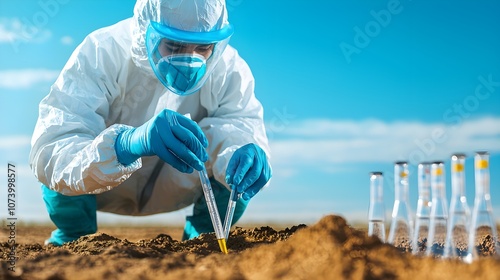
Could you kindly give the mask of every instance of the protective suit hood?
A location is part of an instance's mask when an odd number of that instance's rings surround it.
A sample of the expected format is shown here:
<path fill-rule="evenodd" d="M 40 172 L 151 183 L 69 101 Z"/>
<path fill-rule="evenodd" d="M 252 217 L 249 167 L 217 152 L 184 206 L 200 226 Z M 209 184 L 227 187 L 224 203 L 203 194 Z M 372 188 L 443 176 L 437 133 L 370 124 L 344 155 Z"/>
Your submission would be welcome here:
<path fill-rule="evenodd" d="M 144 70 L 151 75 L 154 75 L 149 62 L 145 43 L 146 31 L 151 21 L 160 23 L 166 26 L 184 31 L 195 32 L 207 32 L 219 30 L 224 26 L 228 25 L 227 12 L 224 0 L 137 0 L 134 11 L 131 29 L 132 41 L 131 53 L 134 63 L 140 68 Z"/>

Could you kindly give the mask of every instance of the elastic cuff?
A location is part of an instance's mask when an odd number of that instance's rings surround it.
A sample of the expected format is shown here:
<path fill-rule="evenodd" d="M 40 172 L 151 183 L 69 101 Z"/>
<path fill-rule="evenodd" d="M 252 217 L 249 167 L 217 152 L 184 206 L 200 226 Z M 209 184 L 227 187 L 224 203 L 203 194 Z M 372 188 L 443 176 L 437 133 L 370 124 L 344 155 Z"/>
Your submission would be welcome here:
<path fill-rule="evenodd" d="M 115 151 L 116 153 L 118 162 L 125 166 L 127 166 L 133 163 L 139 159 L 141 157 L 132 154 L 128 151 L 126 147 L 127 145 L 127 141 L 130 137 L 129 136 L 131 130 L 127 129 L 119 133 L 116 138 L 114 148 L 115 146 Z"/>

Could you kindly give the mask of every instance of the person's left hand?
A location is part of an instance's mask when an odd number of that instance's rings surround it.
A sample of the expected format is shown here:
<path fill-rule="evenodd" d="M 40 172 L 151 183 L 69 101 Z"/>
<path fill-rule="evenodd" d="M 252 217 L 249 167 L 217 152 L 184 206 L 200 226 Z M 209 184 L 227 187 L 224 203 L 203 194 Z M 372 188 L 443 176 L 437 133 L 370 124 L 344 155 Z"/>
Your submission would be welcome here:
<path fill-rule="evenodd" d="M 272 172 L 265 153 L 260 147 L 252 143 L 244 146 L 235 151 L 229 162 L 226 172 L 226 183 L 235 186 L 237 192 L 242 193 L 242 198 L 248 200 L 258 193 L 263 186 L 269 181 L 272 175 Z"/>

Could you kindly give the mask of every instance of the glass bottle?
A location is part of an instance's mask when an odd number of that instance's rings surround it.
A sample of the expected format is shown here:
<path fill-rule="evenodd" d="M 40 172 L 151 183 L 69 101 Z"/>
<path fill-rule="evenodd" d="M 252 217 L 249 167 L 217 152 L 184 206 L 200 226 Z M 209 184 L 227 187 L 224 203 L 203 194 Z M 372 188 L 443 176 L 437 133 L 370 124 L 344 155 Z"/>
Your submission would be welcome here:
<path fill-rule="evenodd" d="M 444 246 L 446 241 L 448 210 L 448 205 L 446 197 L 446 189 L 444 165 L 444 162 L 434 162 L 431 166 L 431 185 L 432 195 L 429 232 L 427 244 L 426 256 L 442 257 L 444 254 Z"/>
<path fill-rule="evenodd" d="M 383 172 L 370 172 L 370 200 L 368 217 L 369 221 L 368 230 L 368 236 L 376 236 L 383 242 L 385 242 L 385 209 L 383 199 Z"/>
<path fill-rule="evenodd" d="M 466 200 L 465 187 L 465 154 L 458 154 L 458 153 L 451 156 L 451 188 L 452 192 L 449 213 L 448 225 L 444 256 L 446 258 L 462 258 L 467 255 L 468 245 L 468 236 L 470 217 L 470 210 Z"/>
<path fill-rule="evenodd" d="M 394 166 L 395 199 L 392 215 L 391 227 L 390 229 L 388 242 L 404 251 L 411 251 L 413 232 L 413 222 L 411 210 L 409 203 L 409 182 L 408 177 L 409 175 L 407 162 L 396 162 Z"/>
<path fill-rule="evenodd" d="M 426 242 L 428 234 L 430 219 L 431 204 L 430 197 L 430 187 L 431 177 L 430 175 L 431 163 L 427 162 L 423 162 L 418 165 L 418 198 L 416 215 L 415 228 L 414 232 L 412 253 L 415 255 L 423 255 L 426 250 Z"/>
<path fill-rule="evenodd" d="M 472 213 L 471 225 L 469 235 L 468 253 L 465 261 L 469 263 L 480 256 L 487 256 L 496 255 L 498 252 L 496 224 L 493 215 L 490 192 L 489 171 L 489 154 L 486 152 L 477 152 L 475 156 L 475 161 L 474 165 L 475 169 L 475 196 L 474 207 Z"/>

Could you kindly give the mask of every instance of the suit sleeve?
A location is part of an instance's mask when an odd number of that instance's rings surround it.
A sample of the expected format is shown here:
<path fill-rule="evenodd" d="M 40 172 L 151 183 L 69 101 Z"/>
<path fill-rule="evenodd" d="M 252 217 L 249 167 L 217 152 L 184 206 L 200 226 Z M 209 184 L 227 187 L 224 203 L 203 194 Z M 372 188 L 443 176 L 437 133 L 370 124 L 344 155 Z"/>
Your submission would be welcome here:
<path fill-rule="evenodd" d="M 127 166 L 123 166 L 117 161 L 114 145 L 117 135 L 129 126 L 116 124 L 108 126 L 106 122 L 110 109 L 110 105 L 120 94 L 120 87 L 117 83 L 115 77 L 119 71 L 119 60 L 114 56 L 119 56 L 121 50 L 113 49 L 113 45 L 88 36 L 74 52 L 47 96 L 39 103 L 39 115 L 32 138 L 30 157 L 30 167 L 39 181 L 54 190 L 66 195 L 74 195 L 96 193 L 107 191 L 118 185 L 125 180 L 136 170 L 141 167 L 141 159 Z"/>

